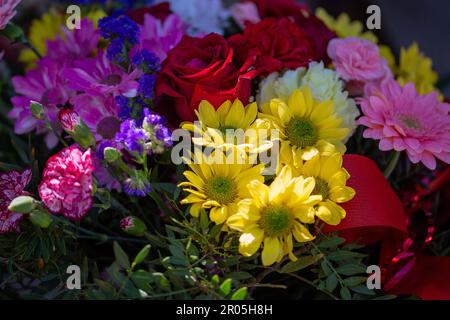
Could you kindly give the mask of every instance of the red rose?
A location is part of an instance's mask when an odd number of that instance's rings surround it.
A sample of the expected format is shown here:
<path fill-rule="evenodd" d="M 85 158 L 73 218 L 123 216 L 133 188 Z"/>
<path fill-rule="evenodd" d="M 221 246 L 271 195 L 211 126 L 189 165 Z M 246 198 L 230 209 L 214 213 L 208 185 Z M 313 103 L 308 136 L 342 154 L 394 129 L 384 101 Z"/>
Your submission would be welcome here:
<path fill-rule="evenodd" d="M 285 68 L 292 69 L 306 65 L 317 57 L 314 43 L 307 33 L 298 27 L 291 19 L 287 18 L 276 19 L 274 18 L 267 18 L 256 24 L 247 23 L 246 27 L 243 34 L 236 34 L 229 38 L 229 41 L 237 53 L 238 57 L 242 62 L 251 58 L 255 59 L 254 66 L 259 75 L 265 76 L 272 72 L 279 71 Z"/>
<path fill-rule="evenodd" d="M 269 0 L 243 0 L 243 2 L 253 2 L 257 6 L 260 17 L 263 18 L 271 17 L 278 18 L 288 17 L 294 20 L 297 25 L 306 33 L 314 44 L 314 46 L 316 53 L 314 60 L 319 61 L 324 61 L 327 65 L 330 61 L 326 51 L 328 43 L 331 39 L 336 38 L 336 34 L 332 31 L 319 19 L 314 15 L 306 4 L 300 4 L 293 0 L 281 0 L 277 1 Z"/>
<path fill-rule="evenodd" d="M 142 25 L 144 21 L 144 18 L 145 14 L 149 14 L 160 20 L 162 23 L 172 12 L 170 8 L 170 4 L 167 2 L 163 2 L 149 7 L 145 7 L 137 9 L 128 10 L 126 14 L 137 23 Z"/>
<path fill-rule="evenodd" d="M 247 62 L 239 63 L 234 59 L 234 50 L 223 37 L 217 34 L 212 33 L 202 38 L 196 38 L 184 36 L 178 45 L 170 51 L 156 82 L 156 93 L 158 97 L 157 110 L 166 115 L 171 124 L 178 124 L 179 120 L 194 121 L 195 112 L 201 100 L 207 100 L 216 107 L 226 100 L 233 100 L 237 98 L 246 103 L 251 95 L 251 81 L 256 74 L 250 68 L 251 64 Z"/>
<path fill-rule="evenodd" d="M 296 14 L 302 10 L 309 10 L 307 4 L 300 4 L 293 0 L 276 0 L 278 1 L 270 0 L 244 0 L 241 2 L 253 2 L 258 9 L 259 14 L 261 18 L 274 17 L 278 18 L 283 17 L 292 16 Z"/>

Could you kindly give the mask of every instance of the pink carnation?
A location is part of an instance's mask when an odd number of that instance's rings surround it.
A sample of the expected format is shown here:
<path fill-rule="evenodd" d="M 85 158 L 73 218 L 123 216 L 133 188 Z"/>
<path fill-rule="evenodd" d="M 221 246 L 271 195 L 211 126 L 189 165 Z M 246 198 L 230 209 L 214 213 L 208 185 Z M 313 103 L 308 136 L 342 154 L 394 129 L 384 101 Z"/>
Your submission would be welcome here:
<path fill-rule="evenodd" d="M 261 19 L 260 15 L 259 17 L 258 9 L 255 3 L 251 2 L 246 2 L 242 3 L 234 3 L 230 9 L 230 12 L 233 18 L 241 28 L 244 28 L 245 22 L 258 23 Z"/>
<path fill-rule="evenodd" d="M 46 166 L 43 172 L 43 179 L 38 189 L 41 198 L 43 203 L 49 210 L 52 214 L 62 214 L 67 218 L 71 220 L 80 220 L 85 216 L 92 205 L 92 188 L 93 180 L 92 176 L 93 168 L 90 149 L 84 152 L 76 146 L 72 146 L 64 149 L 47 160 Z"/>
<path fill-rule="evenodd" d="M 364 137 L 380 140 L 379 145 L 380 150 L 385 151 L 393 149 L 397 151 L 406 150 L 409 159 L 414 163 L 422 162 L 427 167 L 433 171 L 436 167 L 436 158 L 450 164 L 450 104 L 439 102 L 437 93 L 433 92 L 426 95 L 419 95 L 415 89 L 413 84 L 408 82 L 403 89 L 395 80 L 386 80 L 379 86 L 367 87 L 365 96 L 361 101 L 361 108 L 364 115 L 357 121 L 368 128 L 363 133 Z"/>
<path fill-rule="evenodd" d="M 11 171 L 7 173 L 1 173 L 0 176 L 0 234 L 11 232 L 20 232 L 19 222 L 23 219 L 23 214 L 14 213 L 9 211 L 8 207 L 13 199 L 24 194 L 24 189 L 31 180 L 32 175 L 31 170 L 27 169 L 22 173 L 15 171 Z"/>
<path fill-rule="evenodd" d="M 9 21 L 14 17 L 16 13 L 15 8 L 20 2 L 20 0 L 0 0 L 0 30 L 5 28 Z"/>
<path fill-rule="evenodd" d="M 377 46 L 368 40 L 350 37 L 343 39 L 334 39 L 329 42 L 327 52 L 333 63 L 337 71 L 344 80 L 348 82 L 349 90 L 354 94 L 361 94 L 365 84 L 372 83 L 378 83 L 385 79 L 392 78 L 392 74 L 385 59 L 381 57 Z"/>

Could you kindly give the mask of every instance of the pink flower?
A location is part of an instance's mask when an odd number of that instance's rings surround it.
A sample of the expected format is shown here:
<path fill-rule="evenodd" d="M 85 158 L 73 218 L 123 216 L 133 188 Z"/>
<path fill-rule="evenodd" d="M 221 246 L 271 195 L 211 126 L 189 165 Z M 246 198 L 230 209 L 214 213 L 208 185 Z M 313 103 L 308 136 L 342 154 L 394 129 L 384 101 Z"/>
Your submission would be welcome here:
<path fill-rule="evenodd" d="M 368 40 L 350 37 L 343 39 L 334 39 L 329 42 L 327 52 L 333 63 L 337 71 L 344 80 L 348 82 L 351 93 L 356 94 L 361 94 L 365 84 L 370 83 L 378 83 L 383 80 L 388 78 L 392 78 L 392 74 L 385 59 L 381 57 L 377 46 Z"/>
<path fill-rule="evenodd" d="M 115 101 L 114 97 L 110 96 L 106 97 L 98 95 L 80 94 L 73 97 L 70 101 L 73 105 L 74 109 L 93 134 L 97 142 L 106 139 L 113 139 L 120 128 L 120 124 L 121 122 L 118 115 L 119 109 Z"/>
<path fill-rule="evenodd" d="M 88 57 L 94 50 L 97 47 L 100 36 L 99 30 L 95 28 L 94 23 L 88 19 L 85 18 L 81 20 L 80 29 L 69 30 L 66 27 L 62 27 L 63 37 L 58 36 L 56 40 L 50 41 L 47 42 L 48 52 L 47 56 L 52 59 L 63 65 L 70 64 L 72 60 Z"/>
<path fill-rule="evenodd" d="M 93 168 L 90 149 L 84 152 L 76 146 L 71 146 L 63 150 L 49 158 L 44 169 L 42 181 L 38 188 L 39 194 L 43 203 L 52 214 L 62 214 L 67 218 L 71 220 L 81 220 L 87 213 L 92 205 L 92 188 L 93 180 L 92 176 Z"/>
<path fill-rule="evenodd" d="M 136 79 L 141 76 L 141 72 L 137 69 L 128 74 L 123 69 L 116 65 L 111 63 L 104 52 L 100 51 L 96 58 L 86 58 L 78 60 L 73 63 L 73 67 L 65 68 L 62 73 L 67 80 L 67 84 L 70 89 L 83 92 L 90 94 L 109 95 L 123 95 L 130 98 L 136 97 L 139 85 Z"/>
<path fill-rule="evenodd" d="M 258 12 L 258 9 L 255 3 L 251 2 L 245 2 L 243 3 L 236 3 L 231 6 L 230 11 L 231 15 L 241 28 L 244 28 L 246 20 L 252 23 L 258 23 L 261 19 Z"/>
<path fill-rule="evenodd" d="M 64 81 L 61 77 L 58 64 L 55 61 L 45 58 L 38 62 L 37 68 L 30 71 L 24 76 L 18 76 L 11 78 L 15 91 L 22 96 L 16 96 L 11 99 L 14 108 L 8 114 L 9 117 L 16 120 L 14 129 L 16 134 L 24 134 L 36 130 L 36 134 L 45 134 L 45 140 L 48 147 L 52 148 L 57 145 L 58 140 L 54 133 L 50 131 L 42 120 L 37 120 L 32 114 L 29 108 L 31 101 L 35 101 L 44 105 L 47 120 L 51 123 L 57 121 L 58 106 L 63 105 L 68 101 L 73 92 L 65 88 Z"/>
<path fill-rule="evenodd" d="M 71 109 L 67 108 L 64 108 L 59 111 L 58 115 L 58 119 L 61 126 L 65 131 L 70 132 L 74 132 L 77 126 L 81 125 L 81 120 L 79 116 L 76 112 Z"/>
<path fill-rule="evenodd" d="M 23 219 L 23 214 L 14 213 L 9 211 L 8 207 L 13 199 L 24 194 L 25 194 L 24 189 L 31 180 L 32 176 L 31 170 L 27 169 L 22 174 L 16 171 L 12 171 L 0 174 L 0 234 L 11 232 L 20 232 L 19 222 Z"/>
<path fill-rule="evenodd" d="M 380 140 L 379 145 L 380 150 L 385 151 L 393 149 L 397 151 L 406 150 L 409 159 L 414 163 L 422 162 L 428 168 L 432 170 L 436 168 L 436 158 L 450 164 L 450 104 L 438 102 L 437 93 L 433 92 L 426 95 L 419 95 L 415 89 L 413 84 L 408 82 L 403 89 L 395 80 L 386 80 L 379 86 L 368 87 L 365 95 L 361 102 L 362 111 L 364 115 L 357 121 L 368 128 L 363 133 L 364 137 Z"/>
<path fill-rule="evenodd" d="M 186 32 L 188 27 L 177 14 L 170 14 L 163 22 L 160 20 L 149 14 L 145 14 L 143 24 L 140 28 L 140 45 L 142 48 L 152 52 L 163 62 L 167 56 L 167 52 L 177 45 Z M 133 55 L 138 49 L 138 45 L 132 50 L 131 55 Z"/>
<path fill-rule="evenodd" d="M 0 30 L 5 28 L 9 21 L 14 17 L 16 13 L 15 8 L 20 2 L 20 0 L 0 0 Z"/>

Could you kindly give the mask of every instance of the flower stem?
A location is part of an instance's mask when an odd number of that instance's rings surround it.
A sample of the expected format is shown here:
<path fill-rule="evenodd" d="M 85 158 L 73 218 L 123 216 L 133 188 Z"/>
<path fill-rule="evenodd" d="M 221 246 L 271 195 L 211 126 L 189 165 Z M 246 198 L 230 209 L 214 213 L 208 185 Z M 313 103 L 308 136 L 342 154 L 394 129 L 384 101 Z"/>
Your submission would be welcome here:
<path fill-rule="evenodd" d="M 385 178 L 388 179 L 394 170 L 399 160 L 400 156 L 400 152 L 397 151 L 393 151 L 388 164 L 386 168 L 383 173 Z"/>

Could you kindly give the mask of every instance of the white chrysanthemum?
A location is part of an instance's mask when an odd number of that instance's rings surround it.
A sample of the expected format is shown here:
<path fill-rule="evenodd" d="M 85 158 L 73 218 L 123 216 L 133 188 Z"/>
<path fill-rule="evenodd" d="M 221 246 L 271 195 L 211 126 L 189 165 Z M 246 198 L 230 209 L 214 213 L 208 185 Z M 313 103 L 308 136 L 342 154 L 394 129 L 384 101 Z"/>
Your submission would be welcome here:
<path fill-rule="evenodd" d="M 350 129 L 349 138 L 356 128 L 356 123 L 355 119 L 360 115 L 359 111 L 354 100 L 348 97 L 348 92 L 344 90 L 344 86 L 337 73 L 330 69 L 325 68 L 322 62 L 311 62 L 307 69 L 303 67 L 293 70 L 288 70 L 281 76 L 276 72 L 271 74 L 264 80 L 260 83 L 260 91 L 257 97 L 258 105 L 262 105 L 272 99 L 277 98 L 286 101 L 293 91 L 304 86 L 308 86 L 311 90 L 314 98 L 320 101 L 331 100 L 333 101 L 335 111 L 344 121 L 344 126 Z"/>
<path fill-rule="evenodd" d="M 228 10 L 223 7 L 221 0 L 188 0 L 190 1 L 182 0 L 159 0 L 156 2 L 169 2 L 172 11 L 180 16 L 189 26 L 188 33 L 192 36 L 213 32 L 215 33 L 222 34 L 228 18 L 229 14 Z"/>

